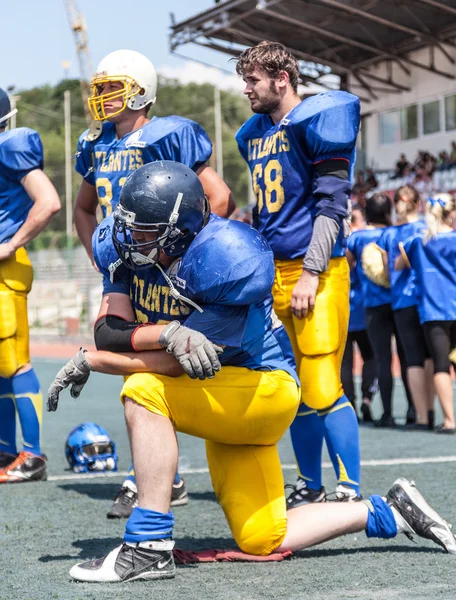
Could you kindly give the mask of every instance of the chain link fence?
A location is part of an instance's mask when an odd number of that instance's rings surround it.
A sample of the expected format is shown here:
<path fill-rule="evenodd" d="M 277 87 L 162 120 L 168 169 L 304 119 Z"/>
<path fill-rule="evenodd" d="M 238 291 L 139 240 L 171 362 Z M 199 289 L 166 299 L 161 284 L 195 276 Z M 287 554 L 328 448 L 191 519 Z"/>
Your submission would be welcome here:
<path fill-rule="evenodd" d="M 87 336 L 92 335 L 94 322 L 98 313 L 102 292 L 102 277 L 93 267 L 83 247 L 78 247 L 74 249 L 48 249 L 28 253 L 34 267 L 34 283 L 28 298 L 28 310 L 31 335 L 43 339 L 51 337 L 58 337 L 63 338 L 82 335 Z"/>

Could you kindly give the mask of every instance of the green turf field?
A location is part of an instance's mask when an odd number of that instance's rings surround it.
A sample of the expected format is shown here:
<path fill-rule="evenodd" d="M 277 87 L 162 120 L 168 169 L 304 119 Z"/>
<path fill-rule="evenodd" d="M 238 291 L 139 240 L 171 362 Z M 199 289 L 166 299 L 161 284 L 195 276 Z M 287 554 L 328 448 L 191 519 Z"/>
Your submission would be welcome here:
<path fill-rule="evenodd" d="M 43 429 L 44 450 L 48 456 L 49 482 L 0 487 L 0 600 L 198 600 L 329 599 L 456 599 L 456 556 L 448 556 L 430 542 L 414 544 L 403 536 L 391 541 L 370 541 L 363 533 L 330 542 L 316 549 L 300 552 L 292 559 L 275 564 L 218 563 L 178 568 L 175 580 L 121 584 L 78 584 L 69 580 L 68 570 L 74 563 L 102 555 L 118 544 L 123 534 L 123 522 L 107 520 L 105 515 L 123 477 L 85 479 L 66 470 L 64 446 L 68 432 L 82 421 L 92 420 L 106 427 L 117 444 L 121 471 L 128 469 L 129 449 L 118 394 L 122 379 L 94 374 L 77 402 L 64 393 L 57 413 L 45 413 Z M 445 517 L 456 524 L 455 438 L 428 433 L 411 433 L 361 427 L 363 468 L 362 485 L 364 495 L 385 492 L 398 475 L 415 479 L 419 488 Z M 215 501 L 206 467 L 203 441 L 180 435 L 180 468 L 186 479 L 190 494 L 190 505 L 176 509 L 175 546 L 184 549 L 209 549 L 234 547 L 221 510 Z M 45 391 L 62 362 L 37 360 L 35 365 Z M 280 443 L 286 481 L 294 480 L 293 459 L 290 443 L 288 437 Z M 395 414 L 400 419 L 405 413 L 403 395 L 398 384 L 395 397 Z M 324 468 L 326 489 L 334 487 L 333 469 Z"/>

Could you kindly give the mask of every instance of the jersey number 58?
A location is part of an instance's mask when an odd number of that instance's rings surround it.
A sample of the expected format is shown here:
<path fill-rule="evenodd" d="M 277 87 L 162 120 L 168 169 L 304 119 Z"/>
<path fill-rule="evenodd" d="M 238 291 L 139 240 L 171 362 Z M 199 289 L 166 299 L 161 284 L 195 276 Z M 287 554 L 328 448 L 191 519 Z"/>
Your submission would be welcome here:
<path fill-rule="evenodd" d="M 253 189 L 257 199 L 258 213 L 262 210 L 265 204 L 268 212 L 273 213 L 278 212 L 284 204 L 285 196 L 283 186 L 283 181 L 282 168 L 278 160 L 272 159 L 263 167 L 263 163 L 257 163 L 252 172 L 252 177 Z"/>

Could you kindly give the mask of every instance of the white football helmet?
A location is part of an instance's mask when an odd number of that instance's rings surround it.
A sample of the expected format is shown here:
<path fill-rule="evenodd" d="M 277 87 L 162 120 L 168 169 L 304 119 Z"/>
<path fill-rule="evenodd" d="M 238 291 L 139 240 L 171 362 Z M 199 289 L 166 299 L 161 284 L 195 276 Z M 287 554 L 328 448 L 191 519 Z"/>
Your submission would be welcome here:
<path fill-rule="evenodd" d="M 151 61 L 143 55 L 135 51 L 123 49 L 112 52 L 102 59 L 91 81 L 91 95 L 88 100 L 89 110 L 94 120 L 101 121 L 118 114 L 128 107 L 132 110 L 139 110 L 154 103 L 156 99 L 157 81 L 157 74 Z M 123 98 L 123 106 L 115 112 L 110 112 L 108 116 L 105 111 L 104 103 Z M 123 88 L 109 93 L 102 94 L 102 84 L 113 82 L 122 82 Z"/>

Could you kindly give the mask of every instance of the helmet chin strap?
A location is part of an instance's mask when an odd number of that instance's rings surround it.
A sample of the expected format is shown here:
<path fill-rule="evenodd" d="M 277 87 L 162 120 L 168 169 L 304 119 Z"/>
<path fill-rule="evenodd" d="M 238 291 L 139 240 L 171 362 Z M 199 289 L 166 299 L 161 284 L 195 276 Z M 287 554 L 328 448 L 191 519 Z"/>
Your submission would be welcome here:
<path fill-rule="evenodd" d="M 195 308 L 198 312 L 203 313 L 203 309 L 196 303 L 190 299 L 180 294 L 181 293 L 177 290 L 169 277 L 158 262 L 154 265 L 159 269 L 166 281 L 169 286 L 171 296 L 175 299 L 185 303 Z"/>
<path fill-rule="evenodd" d="M 18 112 L 18 109 L 15 108 L 7 114 L 2 117 L 0 117 L 0 124 L 5 121 L 6 121 L 13 116 Z"/>

